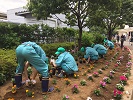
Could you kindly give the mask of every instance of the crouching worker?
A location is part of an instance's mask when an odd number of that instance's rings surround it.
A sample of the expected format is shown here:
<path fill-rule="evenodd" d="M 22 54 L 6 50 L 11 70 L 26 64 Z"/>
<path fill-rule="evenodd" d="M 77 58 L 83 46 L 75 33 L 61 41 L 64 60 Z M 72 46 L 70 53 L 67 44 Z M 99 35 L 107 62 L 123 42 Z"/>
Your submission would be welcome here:
<path fill-rule="evenodd" d="M 94 44 L 96 45 L 92 44 L 92 47 L 97 51 L 99 56 L 102 58 L 104 57 L 104 56 L 107 52 L 107 50 L 103 45 L 99 44 Z"/>
<path fill-rule="evenodd" d="M 20 88 L 22 85 L 22 74 L 24 69 L 25 63 L 25 61 L 28 61 L 42 76 L 42 92 L 44 93 L 53 91 L 53 88 L 48 88 L 49 81 L 48 72 L 48 66 L 45 62 L 44 60 L 46 56 L 45 53 L 41 47 L 34 42 L 25 42 L 23 43 L 16 48 L 16 54 L 18 62 L 18 65 L 16 69 L 15 81 L 17 88 Z"/>
<path fill-rule="evenodd" d="M 64 73 L 69 76 L 69 75 L 73 75 L 75 71 L 76 73 L 78 71 L 78 67 L 76 62 L 74 58 L 69 52 L 65 51 L 66 50 L 62 47 L 60 47 L 56 50 L 58 51 L 55 53 L 58 57 L 55 62 L 50 62 L 52 63 L 55 68 L 56 66 L 56 68 L 58 71 L 56 75 L 56 76 L 60 77 L 64 77 L 63 76 Z"/>
<path fill-rule="evenodd" d="M 84 48 L 86 49 L 84 57 L 87 61 L 88 64 L 91 60 L 91 62 L 96 62 L 94 61 L 98 60 L 99 54 L 98 56 L 98 52 L 94 49 L 95 48 L 89 47 Z M 83 52 L 83 51 L 82 50 L 82 52 Z"/>
<path fill-rule="evenodd" d="M 108 50 L 108 47 L 111 51 L 114 47 L 114 43 L 111 41 L 110 41 L 106 38 L 105 37 L 104 42 L 107 47 Z"/>

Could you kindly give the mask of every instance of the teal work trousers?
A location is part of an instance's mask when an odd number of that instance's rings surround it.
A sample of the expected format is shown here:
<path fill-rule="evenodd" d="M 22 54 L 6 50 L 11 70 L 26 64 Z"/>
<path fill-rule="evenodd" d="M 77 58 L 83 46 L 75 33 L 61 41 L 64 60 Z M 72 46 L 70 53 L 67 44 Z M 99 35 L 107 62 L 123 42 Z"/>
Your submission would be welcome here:
<path fill-rule="evenodd" d="M 17 68 L 16 69 L 16 73 L 22 73 L 25 65 L 25 61 L 29 61 L 30 64 L 44 77 L 48 77 L 48 66 L 45 62 L 36 52 L 34 48 L 30 45 L 22 45 L 24 44 L 20 45 L 16 48 L 16 53 L 18 64 Z"/>

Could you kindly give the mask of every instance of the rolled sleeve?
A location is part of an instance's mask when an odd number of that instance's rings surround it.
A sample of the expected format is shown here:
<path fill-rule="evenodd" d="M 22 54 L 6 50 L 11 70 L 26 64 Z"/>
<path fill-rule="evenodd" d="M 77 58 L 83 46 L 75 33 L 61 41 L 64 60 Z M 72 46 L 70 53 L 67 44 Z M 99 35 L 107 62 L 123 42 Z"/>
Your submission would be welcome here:
<path fill-rule="evenodd" d="M 61 66 L 63 59 L 64 55 L 60 54 L 62 55 L 59 55 L 59 56 L 55 63 L 57 66 Z"/>

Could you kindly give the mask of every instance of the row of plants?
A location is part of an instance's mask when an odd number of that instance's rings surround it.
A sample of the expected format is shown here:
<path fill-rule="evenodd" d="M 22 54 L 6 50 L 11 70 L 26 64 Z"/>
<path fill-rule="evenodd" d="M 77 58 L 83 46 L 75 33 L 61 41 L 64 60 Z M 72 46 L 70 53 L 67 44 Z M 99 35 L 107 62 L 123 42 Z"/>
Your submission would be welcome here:
<path fill-rule="evenodd" d="M 75 94 L 79 93 L 81 91 L 78 89 L 78 85 L 76 84 L 74 84 L 71 89 L 72 93 Z M 87 81 L 88 80 L 90 80 L 90 79 L 87 75 L 87 80 L 84 80 L 86 79 L 82 79 L 79 84 L 79 85 L 83 86 L 87 86 Z M 26 91 L 26 96 L 34 98 L 34 92 L 27 90 Z M 64 77 L 65 84 L 68 85 L 72 85 L 71 82 L 71 80 L 67 78 Z M 89 69 L 93 70 L 95 65 L 89 64 L 88 64 L 85 66 Z M 12 89 L 12 93 L 17 93 L 16 85 L 13 85 Z M 70 97 L 69 96 L 65 94 L 64 96 L 63 94 L 62 100 L 68 100 Z M 59 87 L 55 86 L 55 90 L 56 92 L 60 92 L 61 91 Z M 52 80 L 52 84 L 57 85 L 57 81 L 58 80 L 54 79 Z M 78 79 L 79 79 L 79 75 L 78 74 L 74 74 L 73 78 Z M 32 71 L 31 73 L 31 68 L 29 68 L 28 70 L 27 68 L 29 75 L 31 75 Z M 87 74 L 87 72 L 83 72 L 82 76 L 86 76 Z M 96 73 L 98 72 L 94 72 L 93 75 L 95 77 L 98 75 Z M 107 61 L 107 66 L 109 64 Z M 81 70 L 80 68 L 79 71 Z M 45 97 L 46 99 L 46 96 Z"/>
<path fill-rule="evenodd" d="M 111 81 L 114 77 L 115 71 L 113 71 L 117 69 L 115 68 L 113 68 L 115 69 L 110 70 L 108 75 L 106 76 L 99 82 L 100 84 L 98 88 L 94 90 L 94 94 L 97 96 L 100 96 L 101 94 L 101 88 L 104 88 L 102 89 L 106 88 L 107 83 L 108 84 L 111 84 Z M 98 77 L 100 73 L 101 74 L 102 74 L 104 70 L 108 69 L 111 64 L 111 63 L 119 54 L 117 51 L 115 54 L 111 59 L 111 61 L 110 59 L 108 63 L 107 61 L 105 67 L 102 67 L 102 68 L 97 71 L 99 72 L 94 72 L 93 75 L 94 77 Z M 89 80 L 93 80 L 92 75 L 89 75 Z M 119 63 L 120 63 L 120 62 L 119 61 Z M 114 66 L 115 67 L 115 64 Z"/>
<path fill-rule="evenodd" d="M 77 94 L 81 91 L 78 89 L 78 85 L 83 86 L 87 86 L 87 80 L 92 81 L 94 81 L 94 78 L 98 78 L 100 74 L 103 74 L 104 72 L 104 70 L 109 69 L 111 64 L 115 62 L 114 67 L 112 70 L 110 70 L 107 76 L 103 77 L 103 81 L 102 79 L 99 83 L 99 88 L 95 89 L 93 93 L 98 96 L 102 95 L 101 89 L 105 89 L 107 85 L 108 83 L 108 85 L 113 82 L 114 77 L 115 79 L 114 74 L 117 73 L 121 68 L 122 64 L 121 64 L 124 58 L 124 55 L 119 55 L 119 50 L 117 47 L 118 52 L 115 53 L 113 57 L 111 57 L 111 59 L 109 61 L 105 62 L 105 66 L 100 69 L 96 70 L 98 71 L 93 71 L 93 69 L 97 68 L 95 64 L 85 64 L 87 65 L 83 68 L 83 67 L 80 69 L 79 67 L 79 72 L 80 70 L 85 68 L 88 69 L 84 72 L 82 72 L 82 76 L 87 76 L 87 78 L 85 79 L 81 79 L 79 82 L 79 84 L 71 84 L 71 80 L 67 78 L 64 78 L 65 84 L 69 86 L 73 86 L 71 87 L 71 91 L 73 94 Z M 122 96 L 122 91 L 124 91 L 124 84 L 127 85 L 125 84 L 130 74 L 129 72 L 131 68 L 132 63 L 131 62 L 131 58 L 130 54 L 128 54 L 129 58 L 128 56 L 128 63 L 126 65 L 126 70 L 127 72 L 120 76 L 119 81 L 119 83 L 114 86 L 116 87 L 112 93 L 112 95 L 116 100 L 120 100 Z M 57 92 L 61 92 L 61 91 L 60 87 L 56 86 L 58 84 L 56 79 L 53 79 L 51 83 L 55 85 L 55 91 Z M 69 100 L 70 98 L 71 97 L 66 94 L 64 96 L 63 94 L 62 100 Z M 78 79 L 80 78 L 80 75 L 76 74 L 74 74 L 73 78 Z M 34 93 L 31 91 L 27 93 L 26 94 L 28 97 L 28 93 L 33 94 L 29 96 L 31 97 L 34 97 Z M 44 98 L 47 98 L 47 95 L 45 95 Z M 91 100 L 91 97 L 87 97 L 90 99 L 88 100 Z M 88 73 L 92 73 L 93 74 L 88 74 Z M 127 49 L 126 47 L 125 50 Z M 114 52 L 113 50 L 112 52 Z"/>
<path fill-rule="evenodd" d="M 116 61 L 116 64 L 114 64 L 114 68 L 112 69 L 108 75 L 109 76 L 105 76 L 101 82 L 100 80 L 100 86 L 99 88 L 94 90 L 94 94 L 98 95 L 97 96 L 101 95 L 100 92 L 100 88 L 105 88 L 106 86 L 106 84 L 110 84 L 111 83 L 111 79 L 115 78 L 114 77 L 115 71 L 116 71 L 122 67 L 120 67 L 121 63 L 121 62 L 124 56 L 122 56 L 118 57 L 119 53 L 117 51 L 116 53 L 111 59 L 111 61 L 110 59 L 108 63 L 107 61 L 105 67 L 102 67 L 102 68 L 97 71 L 99 72 L 93 72 L 93 73 L 91 76 L 89 73 L 88 77 L 88 81 L 89 80 L 93 81 L 93 77 L 99 77 L 99 74 L 102 74 L 104 70 L 109 68 L 109 64 L 110 66 L 111 62 Z M 124 77 L 129 77 L 129 73 L 125 73 L 125 75 L 120 76 L 120 83 L 118 84 L 116 84 L 116 89 L 113 91 L 115 92 L 117 88 L 119 90 L 120 86 L 122 90 L 123 86 L 122 88 L 123 84 L 121 84 L 121 82 L 123 83 L 125 81 L 124 78 L 127 79 Z M 79 93 L 78 86 L 79 85 L 75 84 L 72 89 L 73 92 L 71 93 Z M 86 86 L 87 81 L 85 80 L 81 80 L 80 83 L 81 86 Z M 88 71 L 90 74 L 91 70 L 95 69 L 94 68 L 94 65 L 89 65 Z M 66 85 L 70 85 L 71 84 L 71 80 L 67 79 L 65 79 L 66 83 Z M 118 95 L 117 97 L 114 92 L 113 97 L 118 100 L 120 99 Z M 76 79 L 80 78 L 78 77 L 80 76 L 76 74 L 75 73 L 73 77 Z M 130 66 L 131 68 L 131 61 L 126 64 L 129 65 L 125 67 L 128 67 Z M 86 71 L 81 74 L 85 76 L 87 75 L 87 71 Z M 54 78 L 53 83 L 53 84 L 57 84 L 57 82 Z M 59 87 L 57 87 L 57 91 L 60 91 Z"/>
<path fill-rule="evenodd" d="M 116 98 L 118 100 L 122 99 L 122 95 L 124 90 L 124 86 L 127 85 L 127 80 L 129 79 L 131 67 L 132 63 L 131 60 L 131 56 L 132 55 L 128 54 L 128 61 L 125 67 L 125 71 L 127 72 L 123 73 L 123 75 L 121 75 L 119 80 L 120 80 L 118 84 L 116 84 L 116 87 L 113 92 L 114 92 L 114 98 Z"/>
<path fill-rule="evenodd" d="M 111 83 L 111 79 L 115 78 L 114 77 L 115 71 L 117 70 L 116 66 L 117 67 L 121 65 L 121 62 L 120 62 L 123 58 L 123 56 L 120 56 L 118 60 L 117 60 L 115 66 L 114 64 L 114 69 L 112 69 L 108 75 L 109 76 L 105 76 L 101 82 L 100 80 L 100 85 L 99 85 L 100 87 L 99 88 L 94 90 L 94 94 L 98 95 L 97 96 L 101 95 L 100 88 L 106 88 L 106 84 L 110 84 Z M 107 61 L 105 67 L 102 67 L 104 68 L 98 70 L 97 72 L 93 72 L 92 76 L 91 74 L 88 74 L 87 79 L 91 81 L 93 81 L 93 77 L 99 77 L 99 74 L 102 74 L 104 70 L 108 69 L 111 64 L 111 62 L 116 61 L 114 60 L 118 58 L 119 53 L 117 51 L 116 53 L 111 59 L 108 63 Z M 72 93 L 77 93 L 75 94 L 79 93 L 78 85 L 76 84 L 74 84 L 72 88 Z M 87 81 L 83 79 L 83 80 L 80 81 L 80 85 L 83 86 L 87 86 Z M 91 73 L 91 72 L 94 68 L 95 65 L 85 65 L 89 67 L 88 70 L 89 68 L 88 72 Z M 71 85 L 71 80 L 69 79 L 65 79 L 65 84 L 67 85 Z M 80 76 L 76 74 L 75 73 L 73 77 L 76 79 L 79 79 Z M 81 75 L 85 76 L 87 75 L 87 71 L 86 71 Z M 55 79 L 52 81 L 56 86 L 57 82 Z M 122 81 L 121 78 L 122 77 L 124 76 L 120 76 L 120 81 Z M 57 89 L 59 91 L 61 91 L 58 86 Z M 86 100 L 93 100 L 89 97 L 87 98 L 90 98 Z M 116 87 L 119 88 L 118 84 L 117 83 Z M 115 99 L 117 99 L 119 98 L 116 98 L 114 94 L 113 94 Z M 65 100 L 69 100 L 67 99 L 62 99 Z M 130 63 L 131 66 L 131 62 L 127 62 Z M 128 74 L 127 72 L 126 77 Z"/>
<path fill-rule="evenodd" d="M 119 78 L 119 83 L 115 85 L 115 89 L 113 91 L 112 98 L 113 96 L 115 100 L 120 100 L 122 99 L 122 95 L 124 90 L 124 86 L 127 85 L 127 81 L 130 75 L 131 65 L 132 65 L 130 53 L 128 54 L 128 58 L 127 62 L 128 61 L 125 67 L 126 67 L 125 69 L 125 73 L 122 73 L 121 77 L 120 75 Z M 115 68 L 111 71 L 110 72 L 109 76 L 104 77 L 102 81 L 100 81 L 100 86 L 99 88 L 94 90 L 94 93 L 98 96 L 102 95 L 101 94 L 101 88 L 104 88 L 102 89 L 106 88 L 106 85 L 111 83 L 111 80 L 115 78 L 113 74 L 115 74 L 115 70 L 117 72 L 119 70 L 121 70 L 121 62 L 123 61 L 124 55 L 120 56 L 117 60 L 116 58 L 117 58 L 116 54 L 110 61 L 114 60 L 115 58 L 116 64 L 114 66 Z M 128 53 L 129 51 L 129 50 L 126 46 L 125 49 Z M 89 79 L 93 80 L 92 78 Z"/>
<path fill-rule="evenodd" d="M 116 64 L 114 64 L 114 68 L 111 70 L 110 71 L 107 77 L 106 75 L 101 82 L 100 80 L 100 85 L 99 85 L 100 87 L 99 88 L 94 90 L 94 94 L 98 96 L 101 95 L 100 88 L 106 88 L 106 84 L 111 84 L 111 80 L 114 78 L 115 70 L 116 72 L 119 68 L 120 70 L 121 61 L 122 61 L 124 56 L 120 56 L 119 59 L 118 56 L 119 56 L 119 52 L 116 52 L 114 56 L 108 61 L 110 62 L 106 62 L 106 63 L 105 67 L 103 67 L 96 72 L 96 71 L 92 73 L 94 74 L 90 75 L 92 74 L 88 74 L 87 79 L 91 81 L 93 81 L 93 77 L 99 77 L 99 74 L 102 74 L 104 70 L 108 69 L 111 64 L 111 62 L 116 61 Z M 120 76 L 120 83 L 118 84 L 116 84 L 116 88 L 112 94 L 114 98 L 114 99 L 119 100 L 120 100 L 122 96 L 122 92 L 119 91 L 124 91 L 124 87 L 123 83 L 126 83 L 127 79 L 127 76 L 128 78 L 130 74 L 128 73 L 123 74 L 125 75 Z M 76 83 L 72 88 L 72 93 L 77 93 L 75 94 L 79 93 L 78 85 Z M 83 80 L 80 81 L 80 85 L 83 86 L 87 86 L 87 81 L 83 79 Z M 89 65 L 88 72 L 90 73 L 92 69 L 93 70 L 95 66 L 95 65 Z M 71 80 L 67 79 L 65 79 L 66 83 L 66 85 L 70 85 L 71 84 Z M 129 66 L 125 66 L 129 68 L 130 68 L 132 63 L 131 62 L 130 60 L 127 64 Z M 80 76 L 76 74 L 75 73 L 73 77 L 76 79 L 80 78 L 78 77 Z M 86 71 L 81 75 L 86 76 L 87 74 L 87 72 Z M 54 81 L 53 79 L 53 84 L 57 84 L 55 79 Z M 89 99 L 87 100 L 92 100 L 89 96 Z M 58 91 L 61 89 L 57 88 Z M 63 99 L 66 100 L 68 99 Z M 118 58 L 118 60 L 116 59 Z"/>

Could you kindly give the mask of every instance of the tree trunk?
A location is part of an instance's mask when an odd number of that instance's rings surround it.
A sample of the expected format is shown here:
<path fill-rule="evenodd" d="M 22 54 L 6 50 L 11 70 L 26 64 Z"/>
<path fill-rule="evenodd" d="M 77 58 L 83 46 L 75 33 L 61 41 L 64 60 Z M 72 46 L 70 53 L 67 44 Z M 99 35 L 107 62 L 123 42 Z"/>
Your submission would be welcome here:
<path fill-rule="evenodd" d="M 109 29 L 108 36 L 108 40 L 110 40 L 111 42 L 112 37 L 112 33 L 111 29 Z"/>
<path fill-rule="evenodd" d="M 78 45 L 78 50 L 80 50 L 81 46 L 82 34 L 82 28 L 79 28 L 79 32 Z"/>

